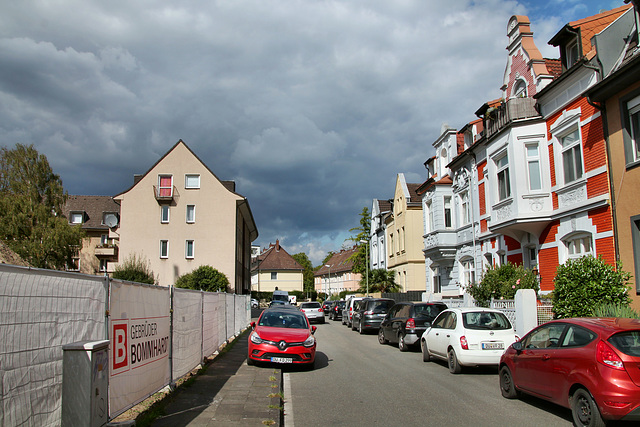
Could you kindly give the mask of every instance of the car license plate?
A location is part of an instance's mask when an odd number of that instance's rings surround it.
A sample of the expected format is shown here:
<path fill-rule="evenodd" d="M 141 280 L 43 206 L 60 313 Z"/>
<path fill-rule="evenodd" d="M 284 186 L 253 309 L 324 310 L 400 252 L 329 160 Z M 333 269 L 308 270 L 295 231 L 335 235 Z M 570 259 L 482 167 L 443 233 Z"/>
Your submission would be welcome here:
<path fill-rule="evenodd" d="M 500 350 L 504 349 L 504 343 L 502 342 L 483 342 L 482 345 L 482 349 L 485 350 Z"/>
<path fill-rule="evenodd" d="M 291 358 L 277 357 L 272 357 L 271 360 L 274 363 L 292 363 L 293 361 L 293 359 Z"/>

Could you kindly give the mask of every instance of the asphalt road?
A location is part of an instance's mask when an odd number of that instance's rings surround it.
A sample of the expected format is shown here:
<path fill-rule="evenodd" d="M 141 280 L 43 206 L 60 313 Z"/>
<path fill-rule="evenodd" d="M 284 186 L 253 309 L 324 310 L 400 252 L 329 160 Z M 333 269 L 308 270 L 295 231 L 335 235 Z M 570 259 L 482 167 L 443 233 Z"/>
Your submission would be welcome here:
<path fill-rule="evenodd" d="M 360 335 L 338 322 L 329 321 L 319 325 L 316 334 L 318 345 L 315 370 L 311 371 L 283 368 L 285 389 L 285 427 L 332 426 L 488 426 L 547 427 L 572 425 L 569 410 L 535 398 L 526 397 L 521 400 L 509 400 L 502 397 L 499 391 L 497 369 L 468 369 L 458 376 L 450 374 L 444 362 L 423 362 L 420 351 L 401 353 L 395 345 L 379 345 L 376 334 Z"/>

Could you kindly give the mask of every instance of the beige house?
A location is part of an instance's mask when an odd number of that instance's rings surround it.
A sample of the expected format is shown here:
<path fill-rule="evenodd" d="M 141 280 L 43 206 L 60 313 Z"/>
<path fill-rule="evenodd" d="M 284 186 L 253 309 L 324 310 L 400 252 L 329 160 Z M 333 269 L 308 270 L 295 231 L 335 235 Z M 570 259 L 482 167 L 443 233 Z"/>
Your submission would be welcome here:
<path fill-rule="evenodd" d="M 225 274 L 236 293 L 250 293 L 251 242 L 257 238 L 258 232 L 247 199 L 235 192 L 235 182 L 222 181 L 180 140 L 155 164 L 143 175 L 135 177 L 133 186 L 113 198 L 121 205 L 120 244 L 120 262 L 134 255 L 142 257 L 148 261 L 160 285 L 167 286 L 174 284 L 177 278 L 203 265 L 209 265 Z"/>
<path fill-rule="evenodd" d="M 314 273 L 314 288 L 317 292 L 321 292 L 329 295 L 333 295 L 345 291 L 355 292 L 360 288 L 361 274 L 352 272 L 354 263 L 350 258 L 358 252 L 358 245 L 348 249 L 341 249 L 341 251 L 332 255 L 332 257 Z"/>
<path fill-rule="evenodd" d="M 304 269 L 279 243 L 277 239 L 275 245 L 270 243 L 270 247 L 252 259 L 252 291 L 261 292 L 272 292 L 276 289 L 289 292 L 294 291 L 303 291 L 303 273 Z"/>
<path fill-rule="evenodd" d="M 395 279 L 402 292 L 418 290 L 424 291 L 426 287 L 424 247 L 423 238 L 424 231 L 423 222 L 423 215 L 421 198 L 416 192 L 420 184 L 407 184 L 404 176 L 401 172 L 397 176 L 393 201 L 392 214 L 386 217 L 387 270 L 395 272 Z"/>
<path fill-rule="evenodd" d="M 111 196 L 90 196 L 72 195 L 67 198 L 64 209 L 64 213 L 70 224 L 81 227 L 85 234 L 82 244 L 82 248 L 77 252 L 72 265 L 67 266 L 67 271 L 76 271 L 88 274 L 100 274 L 111 273 L 118 260 L 118 245 L 119 235 L 117 231 L 119 220 L 120 207 Z"/>

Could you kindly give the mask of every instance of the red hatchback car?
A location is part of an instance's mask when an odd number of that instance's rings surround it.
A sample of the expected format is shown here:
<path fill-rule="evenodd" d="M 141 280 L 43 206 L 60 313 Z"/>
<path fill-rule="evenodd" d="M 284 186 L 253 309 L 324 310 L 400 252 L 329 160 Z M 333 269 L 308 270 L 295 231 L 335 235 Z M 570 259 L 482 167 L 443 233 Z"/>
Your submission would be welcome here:
<path fill-rule="evenodd" d="M 251 365 L 257 362 L 267 362 L 287 364 L 302 364 L 312 368 L 315 360 L 316 342 L 314 335 L 317 326 L 311 326 L 305 314 L 293 308 L 270 308 L 263 311 L 257 322 L 251 322 L 252 329 L 248 341 L 248 356 L 247 363 Z"/>
<path fill-rule="evenodd" d="M 502 395 L 507 398 L 516 398 L 522 392 L 542 398 L 571 409 L 575 426 L 605 426 L 604 420 L 640 421 L 640 320 L 619 318 L 572 318 L 552 321 L 537 327 L 507 349 L 501 358 L 499 379 Z"/>

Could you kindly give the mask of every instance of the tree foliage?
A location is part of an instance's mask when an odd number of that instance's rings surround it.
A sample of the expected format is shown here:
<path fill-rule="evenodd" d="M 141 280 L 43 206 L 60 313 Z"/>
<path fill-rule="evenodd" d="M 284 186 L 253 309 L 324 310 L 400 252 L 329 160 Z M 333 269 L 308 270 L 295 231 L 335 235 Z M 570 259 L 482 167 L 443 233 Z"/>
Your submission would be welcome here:
<path fill-rule="evenodd" d="M 483 278 L 480 283 L 473 283 L 466 288 L 467 293 L 471 295 L 481 307 L 489 307 L 491 299 L 513 299 L 517 290 L 522 289 L 532 289 L 539 292 L 539 284 L 536 275 L 530 270 L 520 265 L 516 265 L 509 263 L 505 264 L 497 267 L 489 267 L 486 271 Z"/>
<path fill-rule="evenodd" d="M 351 232 L 357 232 L 357 234 L 346 240 L 351 241 L 358 245 L 358 251 L 349 258 L 353 263 L 353 267 L 352 271 L 355 273 L 365 273 L 368 267 L 368 262 L 367 257 L 369 250 L 369 245 L 371 222 L 370 211 L 365 205 L 360 214 L 360 227 L 355 227 L 349 230 Z M 361 241 L 366 241 L 366 243 L 362 243 Z"/>
<path fill-rule="evenodd" d="M 153 284 L 157 283 L 153 271 L 151 270 L 149 261 L 135 254 L 134 253 L 116 266 L 112 276 L 115 279 L 123 280 L 140 283 Z"/>
<path fill-rule="evenodd" d="M 212 267 L 207 265 L 203 265 L 189 273 L 180 276 L 176 282 L 176 287 L 181 288 L 201 290 L 211 292 L 227 292 L 229 287 L 230 282 L 225 274 Z"/>
<path fill-rule="evenodd" d="M 304 268 L 303 275 L 303 290 L 306 292 L 310 292 L 314 291 L 314 272 L 313 268 L 312 263 L 308 257 L 304 252 L 303 252 L 292 255 L 292 257 Z"/>
<path fill-rule="evenodd" d="M 400 286 L 395 281 L 395 272 L 384 269 L 368 270 L 369 275 L 368 282 L 368 289 L 369 293 L 381 292 L 382 293 L 394 293 L 400 291 Z M 360 282 L 360 289 L 357 291 L 361 293 L 366 293 L 367 289 L 367 279 L 364 274 Z"/>
<path fill-rule="evenodd" d="M 619 262 L 615 267 L 605 262 L 601 256 L 596 258 L 590 254 L 558 266 L 554 280 L 555 286 L 553 293 L 553 310 L 556 318 L 564 318 L 590 316 L 598 305 L 607 304 L 622 306 L 629 306 L 631 299 L 628 293 L 629 288 L 627 284 L 631 276 L 628 272 L 623 271 Z"/>
<path fill-rule="evenodd" d="M 18 143 L 14 149 L 2 148 L 0 152 L 0 238 L 16 253 L 33 266 L 41 268 L 63 269 L 67 265 L 71 265 L 74 254 L 82 247 L 83 231 L 80 227 L 70 225 L 62 213 L 67 196 L 59 176 L 53 173 L 46 156 L 39 154 L 33 145 L 26 146 Z"/>

